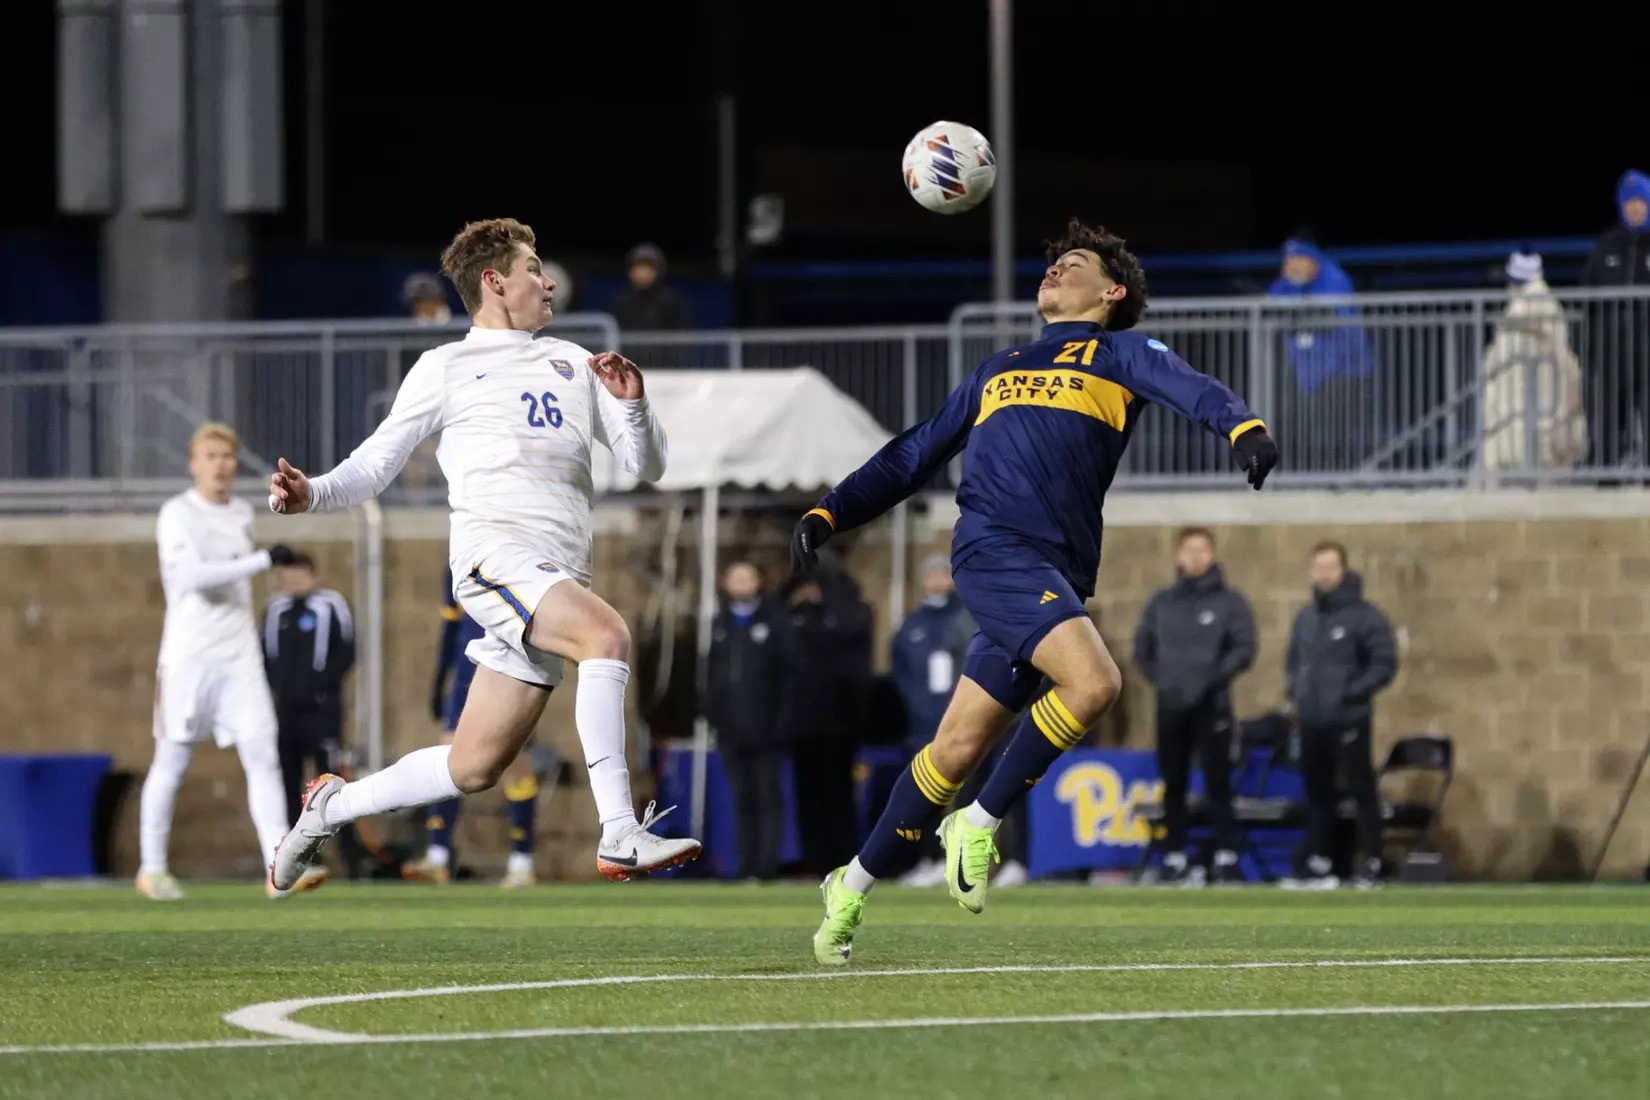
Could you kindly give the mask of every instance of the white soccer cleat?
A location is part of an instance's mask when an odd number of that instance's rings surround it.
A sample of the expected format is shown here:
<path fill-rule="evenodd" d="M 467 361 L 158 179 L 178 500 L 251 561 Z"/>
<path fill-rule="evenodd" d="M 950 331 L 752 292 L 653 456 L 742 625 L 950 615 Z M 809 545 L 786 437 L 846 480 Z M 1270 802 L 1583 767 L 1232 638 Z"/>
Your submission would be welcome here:
<path fill-rule="evenodd" d="M 992 881 L 992 885 L 997 888 L 1015 888 L 1027 885 L 1030 881 L 1028 871 L 1025 865 L 1016 860 L 1008 860 L 1000 865 Z"/>
<path fill-rule="evenodd" d="M 520 869 L 518 870 L 508 870 L 498 883 L 500 888 L 506 890 L 513 890 L 532 887 L 537 884 L 536 872 L 531 869 Z"/>
<path fill-rule="evenodd" d="M 670 839 L 657 836 L 647 831 L 675 807 L 654 814 L 656 803 L 650 802 L 640 823 L 610 839 L 605 836 L 598 848 L 597 869 L 611 881 L 625 881 L 635 876 L 686 863 L 698 857 L 701 851 L 701 842 L 691 839 Z"/>
<path fill-rule="evenodd" d="M 149 873 L 139 872 L 134 881 L 135 888 L 151 900 L 160 901 L 171 901 L 182 900 L 184 896 L 176 879 L 167 871 Z"/>
<path fill-rule="evenodd" d="M 302 810 L 291 830 L 283 837 L 274 854 L 267 883 L 271 897 L 277 896 L 277 892 L 289 892 L 296 888 L 305 871 L 316 858 L 327 841 L 339 828 L 325 824 L 324 809 L 327 804 L 346 784 L 342 778 L 329 773 L 318 776 L 309 785 L 305 793 Z"/>
<path fill-rule="evenodd" d="M 944 864 L 940 860 L 924 859 L 898 879 L 900 886 L 926 888 L 944 885 L 946 881 Z"/>

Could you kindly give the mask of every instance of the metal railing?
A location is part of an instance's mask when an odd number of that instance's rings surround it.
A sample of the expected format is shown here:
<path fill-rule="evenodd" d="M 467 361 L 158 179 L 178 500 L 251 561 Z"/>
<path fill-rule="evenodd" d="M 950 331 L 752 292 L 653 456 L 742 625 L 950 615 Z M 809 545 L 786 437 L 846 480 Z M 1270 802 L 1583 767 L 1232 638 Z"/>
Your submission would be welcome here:
<path fill-rule="evenodd" d="M 1506 292 L 1373 294 L 1303 300 L 1257 298 L 1166 300 L 1152 303 L 1138 328 L 1168 345 L 1197 369 L 1222 380 L 1265 417 L 1285 454 L 1278 480 L 1297 484 L 1378 486 L 1639 479 L 1650 469 L 1650 287 L 1618 290 L 1560 290 L 1512 300 Z M 1144 411 L 1120 473 L 1119 486 L 1158 487 L 1230 484 L 1231 460 L 1223 440 L 1159 408 Z M 975 304 L 958 308 L 950 324 L 953 380 L 995 350 L 1031 337 L 1038 323 L 1031 305 Z"/>
<path fill-rule="evenodd" d="M 1561 290 L 1510 307 L 1506 292 L 1359 295 L 1307 301 L 1255 298 L 1154 301 L 1139 327 L 1232 388 L 1266 418 L 1285 453 L 1279 483 L 1355 485 L 1478 484 L 1488 480 L 1590 481 L 1650 474 L 1650 290 Z M 93 506 L 100 500 L 145 504 L 173 492 L 185 469 L 184 443 L 199 420 L 224 419 L 242 431 L 247 475 L 256 479 L 279 454 L 325 470 L 344 457 L 381 419 L 402 376 L 421 352 L 457 336 L 465 325 L 424 326 L 392 321 L 0 329 L 0 508 L 31 511 Z M 582 314 L 556 320 L 550 331 L 593 348 L 621 347 L 649 369 L 815 367 L 896 433 L 932 413 L 973 366 L 1002 347 L 1031 339 L 1038 324 L 1031 305 L 962 305 L 947 326 L 621 333 L 607 314 Z M 1118 487 L 1233 486 L 1231 457 L 1224 440 L 1161 409 L 1142 411 Z M 393 500 L 439 499 L 443 488 L 431 454 L 419 454 L 399 481 Z"/>

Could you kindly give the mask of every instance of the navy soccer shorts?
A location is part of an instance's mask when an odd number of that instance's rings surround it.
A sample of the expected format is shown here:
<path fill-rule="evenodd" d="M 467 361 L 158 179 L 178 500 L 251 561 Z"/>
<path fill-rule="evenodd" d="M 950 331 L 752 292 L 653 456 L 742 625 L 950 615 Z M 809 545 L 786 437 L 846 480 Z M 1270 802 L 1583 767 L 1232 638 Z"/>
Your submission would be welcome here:
<path fill-rule="evenodd" d="M 1043 677 L 1029 662 L 1033 652 L 1048 633 L 1065 620 L 1088 614 L 1085 607 L 1061 572 L 1030 547 L 1001 546 L 978 549 L 952 574 L 959 598 L 974 620 L 978 630 L 969 645 L 962 672 L 1008 710 L 1018 712 L 1030 702 Z"/>

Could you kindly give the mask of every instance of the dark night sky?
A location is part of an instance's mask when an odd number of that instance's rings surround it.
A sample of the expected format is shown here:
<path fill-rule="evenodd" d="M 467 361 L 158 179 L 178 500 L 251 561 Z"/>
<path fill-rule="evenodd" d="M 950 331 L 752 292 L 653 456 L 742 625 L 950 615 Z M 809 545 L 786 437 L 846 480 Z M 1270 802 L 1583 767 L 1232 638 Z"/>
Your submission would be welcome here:
<path fill-rule="evenodd" d="M 989 128 L 986 1 L 848 3 L 506 3 L 332 3 L 326 4 L 328 231 L 333 244 L 352 248 L 425 247 L 468 218 L 516 212 L 569 249 L 606 250 L 649 236 L 689 263 L 711 256 L 714 227 L 713 96 L 723 87 L 738 96 L 743 190 L 782 187 L 795 217 L 783 256 L 984 254 L 990 216 L 937 219 L 908 200 L 897 183 L 897 156 L 912 131 L 939 117 Z M 1251 5 L 1077 3 L 1017 0 L 1015 56 L 1022 243 L 1029 247 L 1069 211 L 1107 222 L 1148 250 L 1270 246 L 1302 220 L 1333 244 L 1593 234 L 1610 220 L 1614 180 L 1627 165 L 1650 167 L 1642 39 L 1601 6 L 1567 5 L 1526 24 L 1509 15 L 1473 16 L 1467 30 L 1444 31 L 1437 16 L 1455 5 L 1317 5 L 1256 16 Z M 10 4 L 0 47 L 0 89 L 8 109 L 9 201 L 0 207 L 0 230 L 74 224 L 53 214 L 54 16 L 50 0 Z M 272 244 L 301 237 L 302 115 L 292 110 L 289 211 L 261 227 Z M 302 59 L 294 49 L 287 66 L 289 104 L 302 103 Z M 288 42 L 302 42 L 304 3 L 288 3 Z"/>

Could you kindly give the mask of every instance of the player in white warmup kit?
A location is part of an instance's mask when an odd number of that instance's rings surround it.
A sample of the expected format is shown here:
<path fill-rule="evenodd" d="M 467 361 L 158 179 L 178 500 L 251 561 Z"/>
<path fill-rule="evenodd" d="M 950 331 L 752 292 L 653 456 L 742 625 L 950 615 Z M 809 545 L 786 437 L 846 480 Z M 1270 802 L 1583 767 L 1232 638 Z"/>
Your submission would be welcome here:
<path fill-rule="evenodd" d="M 463 339 L 426 352 L 405 376 L 386 421 L 333 472 L 310 479 L 282 459 L 270 485 L 270 507 L 281 514 L 346 508 L 382 493 L 423 439 L 440 431 L 437 457 L 448 483 L 452 519 L 449 554 L 458 602 L 488 633 L 466 649 L 477 673 L 450 744 L 413 751 L 383 771 L 352 783 L 326 774 L 310 784 L 299 819 L 277 849 L 269 877 L 273 889 L 291 887 L 340 825 L 369 815 L 432 803 L 493 787 L 533 731 L 568 657 L 579 665 L 575 717 L 601 824 L 597 869 L 613 880 L 686 862 L 701 852 L 698 840 L 655 837 L 653 807 L 637 822 L 625 754 L 624 709 L 631 636 L 620 614 L 591 591 L 591 448 L 602 442 L 641 480 L 654 482 L 664 471 L 666 440 L 647 403 L 640 370 L 614 351 L 594 355 L 562 339 L 534 337 L 550 321 L 553 281 L 543 273 L 531 229 L 510 218 L 467 224 L 443 254 L 441 266 L 464 300 L 474 325 Z"/>
<path fill-rule="evenodd" d="M 157 542 L 167 609 L 158 663 L 154 717 L 155 755 L 142 789 L 140 816 L 141 866 L 134 885 L 154 900 L 178 900 L 183 894 L 168 869 L 167 850 L 176 795 L 196 745 L 208 738 L 237 750 L 247 779 L 248 802 L 262 853 L 269 860 L 288 826 L 277 748 L 277 724 L 253 618 L 250 577 L 291 561 L 293 552 L 282 545 L 258 552 L 252 542 L 252 505 L 229 494 L 238 468 L 239 438 L 229 426 L 210 422 L 198 428 L 190 444 L 189 468 L 196 487 L 166 501 L 157 521 Z M 317 866 L 292 885 L 308 890 L 325 880 L 326 870 Z M 271 897 L 284 897 L 293 891 L 265 885 Z"/>

